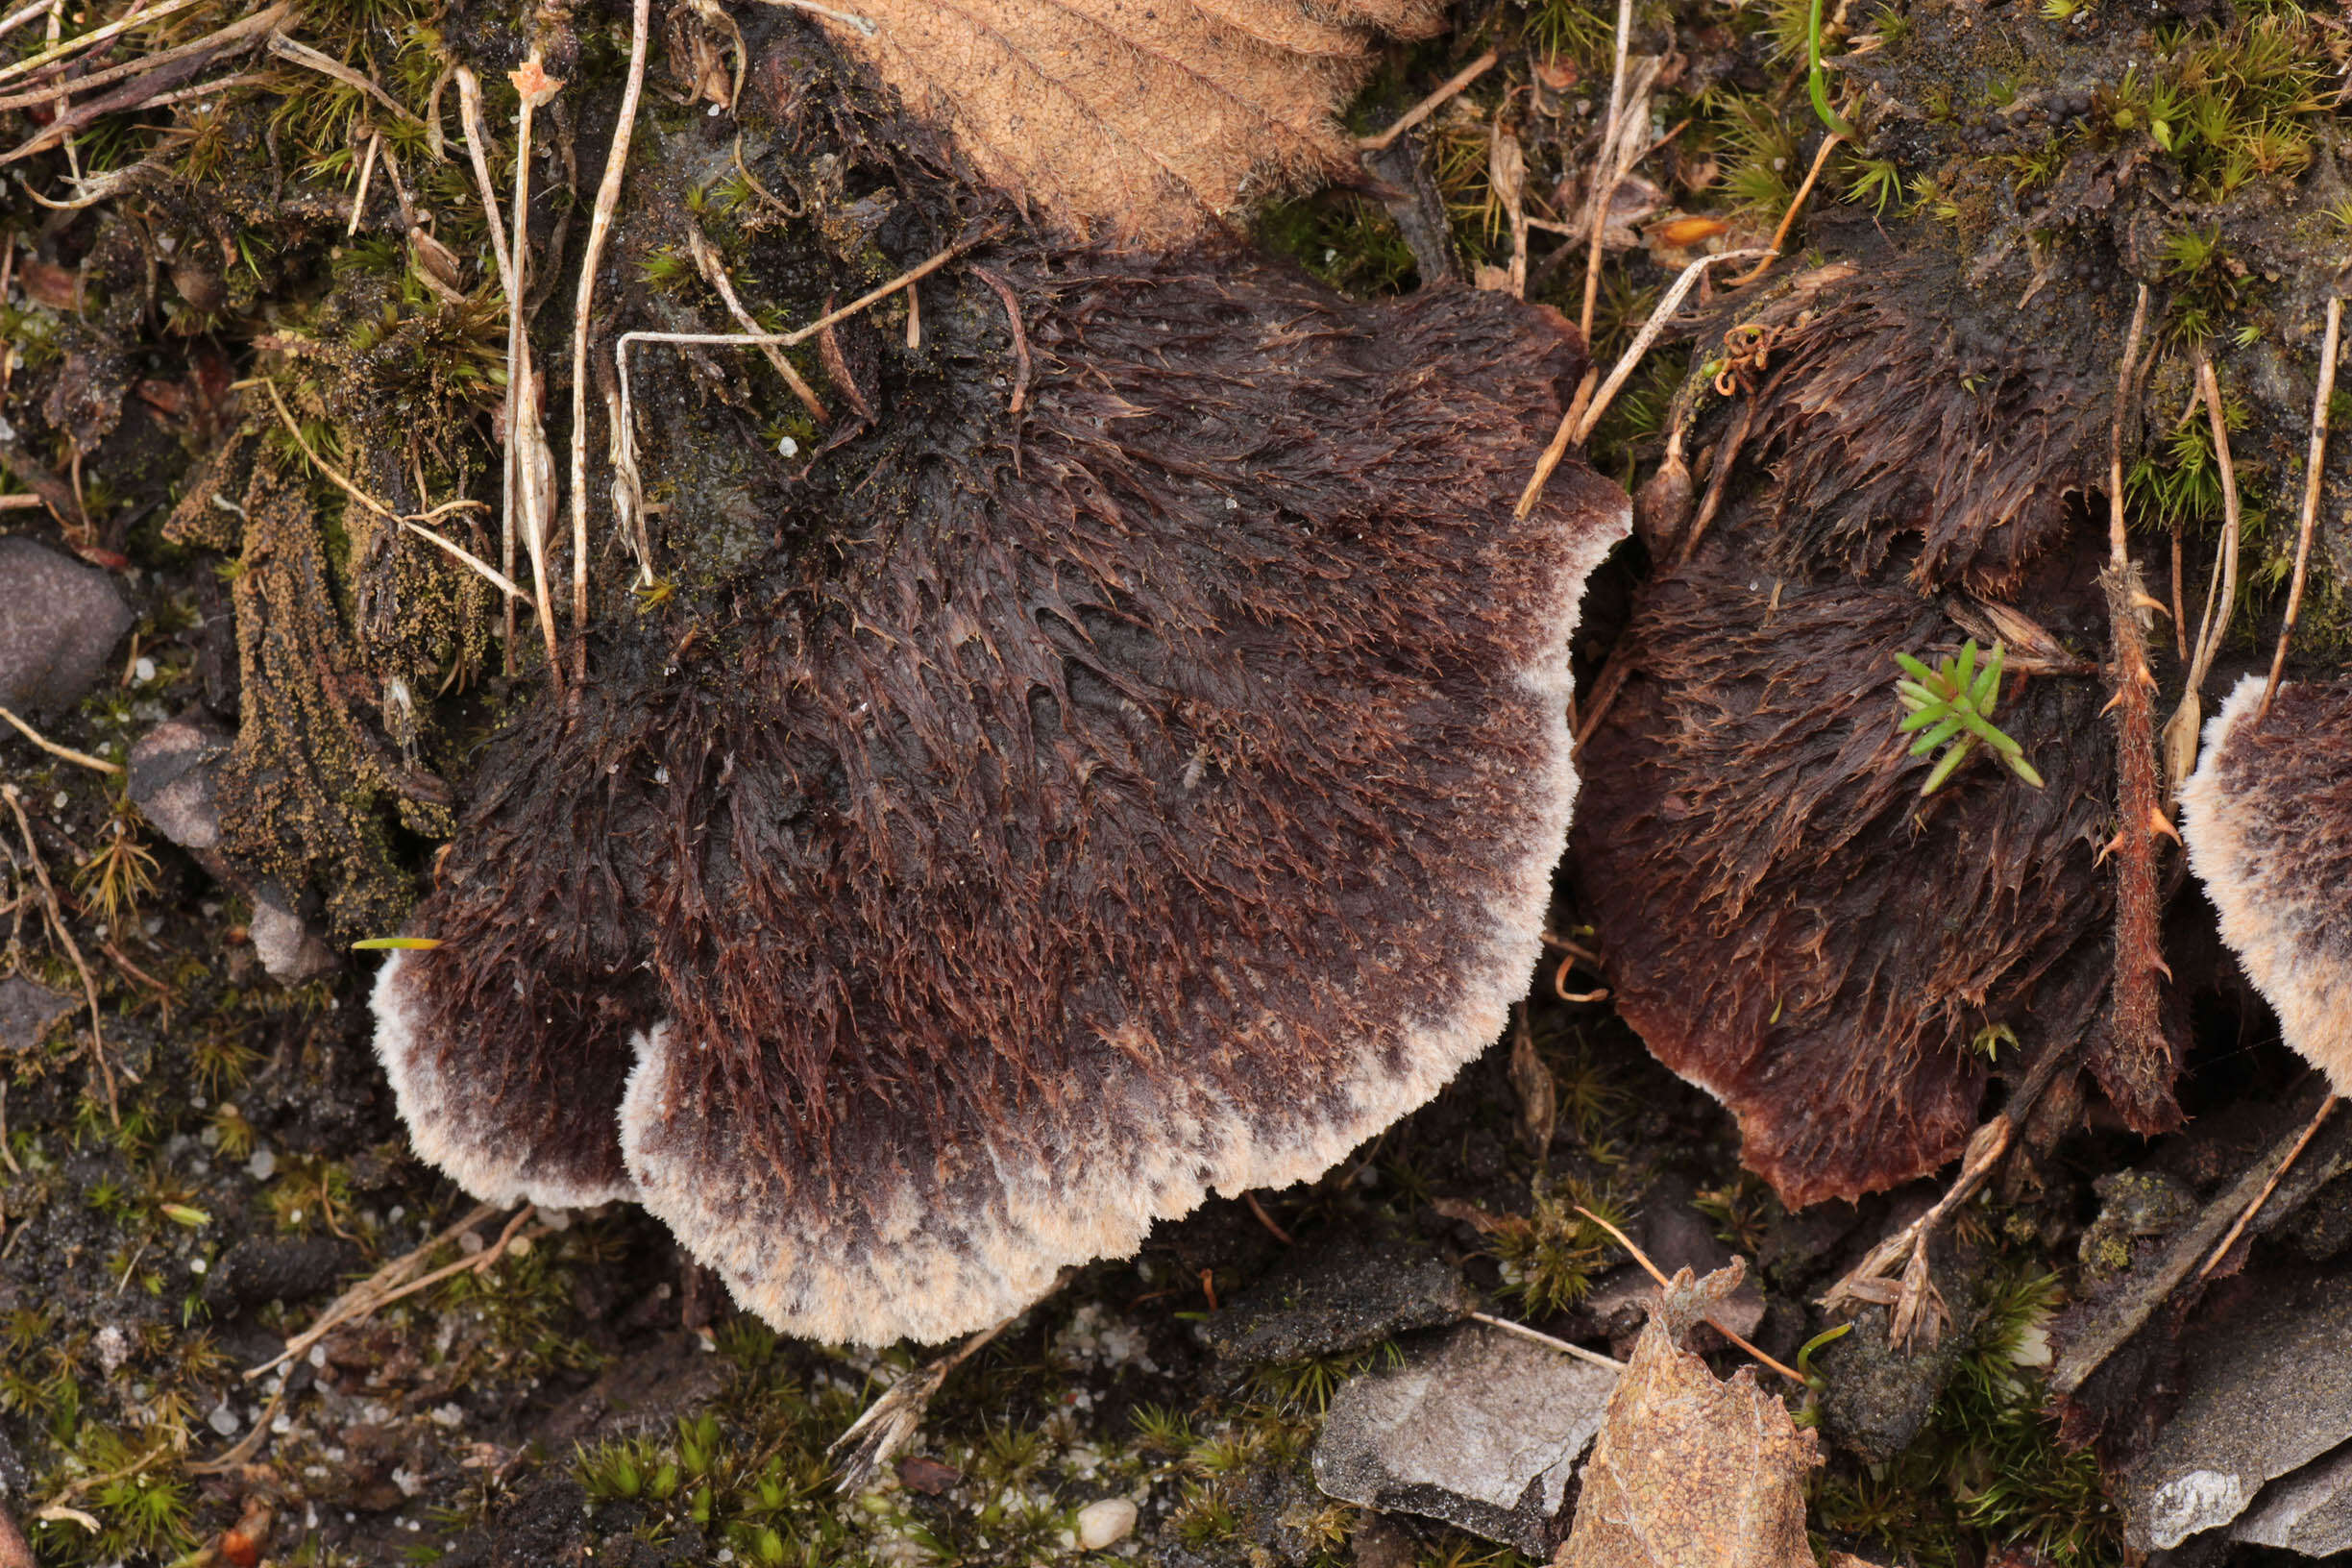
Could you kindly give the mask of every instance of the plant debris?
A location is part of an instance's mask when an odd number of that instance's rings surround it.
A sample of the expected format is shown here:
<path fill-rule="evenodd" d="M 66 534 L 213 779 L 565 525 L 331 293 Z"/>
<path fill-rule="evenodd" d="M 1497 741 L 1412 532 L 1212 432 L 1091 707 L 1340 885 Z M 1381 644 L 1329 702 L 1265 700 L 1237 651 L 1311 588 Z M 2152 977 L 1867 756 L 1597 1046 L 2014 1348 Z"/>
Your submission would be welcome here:
<path fill-rule="evenodd" d="M 1797 1428 L 1781 1402 L 1756 1387 L 1754 1369 L 1743 1367 L 1727 1382 L 1677 1342 L 1740 1284 L 1745 1271 L 1735 1264 L 1696 1282 L 1685 1269 L 1664 1290 L 1617 1384 L 1585 1466 L 1572 1531 L 1556 1559 L 1563 1568 L 1795 1568 L 1814 1561 L 1805 1528 L 1805 1479 L 1820 1461 L 1815 1433 Z"/>

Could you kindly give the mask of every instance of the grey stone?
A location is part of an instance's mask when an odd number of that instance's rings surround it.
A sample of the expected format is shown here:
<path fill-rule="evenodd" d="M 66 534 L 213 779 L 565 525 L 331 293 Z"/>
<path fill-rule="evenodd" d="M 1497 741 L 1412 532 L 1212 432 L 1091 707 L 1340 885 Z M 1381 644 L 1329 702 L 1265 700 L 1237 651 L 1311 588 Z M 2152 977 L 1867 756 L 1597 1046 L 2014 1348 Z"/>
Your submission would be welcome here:
<path fill-rule="evenodd" d="M 76 1007 L 77 999 L 17 975 L 0 982 L 0 1051 L 24 1051 L 35 1046 L 50 1026 Z"/>
<path fill-rule="evenodd" d="M 1221 1358 L 1253 1362 L 1282 1361 L 1349 1350 L 1403 1333 L 1457 1322 L 1479 1308 L 1479 1299 L 1450 1263 L 1403 1242 L 1348 1238 L 1327 1246 L 1299 1249 L 1202 1325 L 1202 1337 Z"/>
<path fill-rule="evenodd" d="M 132 625 L 134 618 L 109 576 L 26 538 L 0 537 L 0 704 L 22 714 L 49 715 L 77 703 L 101 674 L 115 644 Z"/>
<path fill-rule="evenodd" d="M 1311 1461 L 1317 1482 L 1329 1495 L 1368 1507 L 1422 1514 L 1500 1542 L 1534 1558 L 1547 1558 L 1565 1531 L 1570 1474 L 1602 1425 L 1617 1373 L 1500 1330 L 1473 1323 L 1458 1328 L 1433 1352 L 1401 1368 L 1351 1379 L 1334 1398 Z"/>
<path fill-rule="evenodd" d="M 2191 1342 L 2180 1405 L 2145 1458 L 2123 1481 L 2127 1544 L 2137 1551 L 2173 1548 L 2198 1532 L 2229 1525 L 2246 1511 L 2266 1485 L 2352 1440 L 2352 1278 L 2339 1276 L 2275 1291 L 2238 1319 Z"/>
<path fill-rule="evenodd" d="M 213 782 L 214 770 L 233 743 L 227 731 L 201 719 L 180 718 L 155 726 L 134 746 L 129 758 L 128 789 L 132 799 L 151 824 L 170 842 L 189 850 L 212 849 L 219 842 L 221 827 Z"/>
<path fill-rule="evenodd" d="M 266 885 L 256 891 L 249 933 L 265 970 L 282 985 L 296 985 L 335 968 L 340 960 L 293 904 L 273 887 Z"/>
<path fill-rule="evenodd" d="M 2283 1548 L 2315 1556 L 2352 1551 L 2352 1448 L 2343 1449 L 2268 1484 L 2231 1530 L 2234 1541 Z"/>

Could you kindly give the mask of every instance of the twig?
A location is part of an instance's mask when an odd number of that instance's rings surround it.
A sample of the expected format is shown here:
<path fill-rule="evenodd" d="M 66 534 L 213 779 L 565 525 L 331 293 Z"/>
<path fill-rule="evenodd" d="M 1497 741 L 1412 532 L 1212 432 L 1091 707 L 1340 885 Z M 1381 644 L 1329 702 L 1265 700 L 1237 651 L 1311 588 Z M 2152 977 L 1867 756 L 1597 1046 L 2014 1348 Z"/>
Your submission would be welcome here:
<path fill-rule="evenodd" d="M 782 8 L 802 11 L 821 15 L 852 28 L 865 37 L 870 37 L 878 32 L 878 25 L 868 17 L 817 3 L 813 0 L 763 0 L 763 2 Z"/>
<path fill-rule="evenodd" d="M 2196 375 L 2199 389 L 2207 409 L 2224 503 L 2224 530 L 2217 584 L 2209 584 L 2208 600 L 2201 619 L 2188 683 L 2193 691 L 2200 689 L 2221 643 L 2234 608 L 2238 572 L 2241 510 L 2224 409 L 2210 358 L 2199 351 Z"/>
<path fill-rule="evenodd" d="M 360 168 L 350 219 L 347 228 L 347 238 L 355 235 L 364 214 L 368 194 L 381 141 L 380 133 L 370 133 Z"/>
<path fill-rule="evenodd" d="M 170 1441 L 164 1441 L 132 1463 L 114 1470 L 83 1478 L 67 1484 L 53 1495 L 43 1507 L 43 1510 L 60 1507 L 89 1491 L 140 1474 L 176 1452 Z"/>
<path fill-rule="evenodd" d="M 387 1263 L 331 1302 L 311 1326 L 288 1339 L 280 1355 L 242 1374 L 248 1383 L 300 1357 L 336 1327 L 366 1317 L 391 1302 L 469 1268 L 483 1269 L 498 1259 L 509 1245 L 521 1222 L 536 1211 L 527 1204 L 508 1222 L 498 1242 L 478 1255 L 415 1279 L 409 1277 L 434 1251 L 453 1242 L 497 1213 L 496 1205 L 480 1205 L 418 1248 Z"/>
<path fill-rule="evenodd" d="M 1590 237 L 1580 319 L 1580 334 L 1589 345 L 1596 307 L 1606 215 L 1622 174 L 1618 151 L 1633 0 L 1619 0 L 1615 28 L 1611 89 L 1591 195 Z M 1530 502 L 1523 499 L 1521 516 Z"/>
<path fill-rule="evenodd" d="M 451 502 L 416 517 L 400 514 L 363 490 L 326 460 L 307 440 L 271 377 L 258 377 L 287 431 L 307 459 L 331 481 L 358 502 L 384 519 L 427 539 L 478 573 L 512 600 L 531 600 L 510 578 L 460 547 L 421 524 L 449 511 L 485 503 L 469 501 Z"/>
<path fill-rule="evenodd" d="M 2207 406 L 2224 503 L 2225 518 L 2220 559 L 2211 576 L 2182 696 L 2161 734 L 2167 789 L 2175 791 L 2193 768 L 2202 720 L 2202 687 L 2222 640 L 2234 607 L 2238 574 L 2241 509 L 2224 412 L 2210 360 L 2201 348 L 2197 355 L 2196 380 L 2199 396 Z"/>
<path fill-rule="evenodd" d="M 2183 579 L 2183 536 L 2180 525 L 2176 521 L 2169 532 L 2170 591 L 2171 595 L 2170 617 L 2175 630 L 2176 659 L 2185 669 L 2189 658 L 2182 589 Z"/>
<path fill-rule="evenodd" d="M 968 1337 L 963 1344 L 902 1377 L 875 1401 L 826 1450 L 828 1458 L 844 1453 L 835 1472 L 836 1488 L 845 1493 L 862 1490 L 917 1430 L 929 1404 L 949 1374 L 1019 1318 L 1017 1314 Z"/>
<path fill-rule="evenodd" d="M 1644 1252 L 1617 1226 L 1579 1204 L 1575 1210 L 1610 1235 L 1629 1254 L 1662 1288 L 1672 1288 L 1672 1283 Z M 1802 1375 L 1786 1366 L 1713 1317 L 1704 1320 L 1728 1341 L 1763 1365 L 1801 1385 L 1805 1382 Z"/>
<path fill-rule="evenodd" d="M 720 257 L 698 227 L 690 221 L 686 227 L 691 254 L 706 281 L 718 292 L 730 314 L 747 332 L 757 333 L 762 329 L 738 299 Z M 817 393 L 796 371 L 781 350 L 773 345 L 762 345 L 764 355 L 816 422 L 822 426 L 830 423 L 830 414 Z"/>
<path fill-rule="evenodd" d="M 287 1396 L 285 1385 L 282 1384 L 263 1408 L 245 1435 L 228 1450 L 210 1460 L 190 1462 L 184 1467 L 190 1475 L 201 1476 L 227 1473 L 245 1463 L 267 1438 L 275 1420 L 282 1409 Z"/>
<path fill-rule="evenodd" d="M 0 82 L 12 80 L 116 37 L 127 31 L 159 21 L 197 4 L 199 0 L 166 0 L 151 10 L 137 12 L 59 44 L 33 57 L 0 68 Z M 58 89 L 52 88 L 41 95 L 43 99 L 55 98 Z M 85 84 L 71 84 L 72 90 L 80 91 Z"/>
<path fill-rule="evenodd" d="M 2305 487 L 2289 599 L 2264 692 L 2252 721 L 2256 729 L 2263 723 L 2277 690 L 2303 598 L 2309 555 L 2315 531 L 2315 519 L 2321 493 L 2329 423 L 2329 405 L 2336 380 L 2342 311 L 2342 297 L 2330 295 L 2317 382 L 2313 410 Z"/>
<path fill-rule="evenodd" d="M 494 257 L 512 320 L 519 307 L 518 282 L 506 237 L 506 228 L 487 164 L 478 80 L 468 67 L 458 66 L 454 77 L 459 92 L 461 119 L 469 144 L 469 157 L 480 200 L 486 211 Z M 515 570 L 514 467 L 516 391 L 510 334 L 510 359 L 504 408 L 506 429 L 502 483 L 501 543 L 500 568 L 510 579 Z M 514 669 L 514 646 L 517 624 L 513 603 L 509 600 L 504 606 L 503 669 L 511 674 Z"/>
<path fill-rule="evenodd" d="M 1294 1238 L 1276 1222 L 1262 1206 L 1255 1192 L 1244 1190 L 1243 1199 L 1262 1226 L 1279 1241 L 1286 1245 L 1295 1245 Z"/>
<path fill-rule="evenodd" d="M 549 543 L 555 508 L 553 465 L 541 416 L 542 398 L 527 331 L 529 172 L 534 112 L 562 86 L 547 78 L 536 46 L 514 76 L 521 99 L 514 157 L 513 230 L 509 247 L 514 290 L 509 294 L 507 468 L 533 572 L 533 592 L 543 635 L 550 682 L 560 689 L 564 677 L 552 613 Z M 468 114 L 470 141 L 478 124 L 478 95 L 468 101 L 460 78 L 461 105 Z"/>
<path fill-rule="evenodd" d="M 1821 143 L 1804 178 L 1776 227 L 1764 257 L 1755 268 L 1728 282 L 1727 286 L 1735 289 L 1744 287 L 1760 278 L 1781 253 L 1796 218 L 1802 209 L 1829 157 L 1842 138 L 1837 134 L 1829 134 Z"/>
<path fill-rule="evenodd" d="M 1516 518 L 1529 517 L 1542 491 L 1570 447 L 1587 440 L 1599 418 L 1706 268 L 1717 261 L 1742 259 L 1760 254 L 1751 249 L 1700 257 L 1686 267 L 1653 312 L 1599 390 L 1588 402 L 1572 403 L 1543 453 L 1514 509 Z"/>
<path fill-rule="evenodd" d="M 120 1117 L 114 1078 L 104 1049 L 99 1000 L 94 977 L 71 933 L 23 808 L 20 794 L 13 784 L 0 784 L 0 794 L 12 810 L 25 845 L 42 897 L 43 914 L 50 929 L 67 954 L 83 983 L 91 1022 L 91 1053 L 106 1090 L 110 1125 L 120 1128 Z"/>
<path fill-rule="evenodd" d="M 993 237 L 995 231 L 991 228 L 943 249 L 922 262 L 812 323 L 784 333 L 708 333 L 640 331 L 623 333 L 615 342 L 615 363 L 619 380 L 621 417 L 625 424 L 633 417 L 626 354 L 632 343 L 666 343 L 685 345 L 795 346 L 867 308 L 894 292 L 930 275 L 960 254 Z"/>
<path fill-rule="evenodd" d="M 2266 1202 L 2287 1171 L 2309 1144 L 2340 1102 L 2340 1096 L 2330 1094 L 2278 1164 L 2252 1201 L 2241 1213 L 2198 1271 L 2199 1280 L 2209 1276 L 2235 1244 L 2245 1228 Z"/>
<path fill-rule="evenodd" d="M 1023 409 L 1031 373 L 1031 363 L 1024 326 L 1013 289 L 1007 282 L 986 268 L 973 267 L 973 274 L 997 294 L 1007 313 L 1016 358 L 1016 376 L 1007 412 L 1017 415 Z"/>
<path fill-rule="evenodd" d="M 135 60 L 88 73 L 70 84 L 75 92 L 84 92 L 132 77 L 147 74 L 194 55 L 222 53 L 225 45 L 263 35 L 293 12 L 291 4 L 282 3 L 225 26 L 202 38 Z M 0 97 L 0 110 L 22 109 L 54 101 L 56 89 L 47 87 Z"/>
<path fill-rule="evenodd" d="M 9 709 L 0 706 L 0 718 L 14 728 L 38 748 L 61 759 L 88 769 L 110 774 L 121 774 L 124 771 L 121 766 L 59 744 L 46 739 L 24 720 Z"/>
<path fill-rule="evenodd" d="M 296 41 L 281 31 L 273 31 L 266 39 L 266 46 L 272 54 L 339 81 L 372 98 L 394 114 L 421 131 L 426 129 L 426 122 L 367 76 L 316 49 Z"/>
<path fill-rule="evenodd" d="M 73 134 L 109 115 L 166 106 L 185 95 L 165 90 L 204 70 L 233 48 L 226 44 L 159 66 L 99 96 L 87 98 L 68 109 L 62 95 L 50 101 L 57 111 L 46 127 L 0 157 L 0 164 L 12 163 L 62 141 L 71 154 Z M 110 183 L 105 175 L 86 176 L 77 169 L 68 177 L 81 187 L 106 183 L 117 186 L 125 170 L 107 171 L 117 178 Z M 187 89 L 190 94 L 210 90 L 209 84 Z M 157 159 L 150 158 L 141 166 L 155 165 Z"/>
<path fill-rule="evenodd" d="M 398 519 L 401 526 L 443 551 L 483 577 L 511 600 L 519 600 L 531 604 L 535 615 L 538 608 L 530 596 L 494 567 L 440 533 L 405 517 Z"/>
<path fill-rule="evenodd" d="M 1484 1312 L 1474 1311 L 1468 1315 L 1472 1320 L 1556 1350 L 1597 1366 L 1619 1372 L 1625 1370 L 1627 1364 L 1589 1349 L 1540 1332 L 1527 1325 Z"/>
<path fill-rule="evenodd" d="M 2252 1218 L 2253 1198 L 2266 1188 L 2281 1188 L 2266 1211 L 2268 1223 L 2274 1224 L 2352 1163 L 2352 1119 L 2336 1117 L 2313 1139 L 2308 1125 L 2289 1131 L 2194 1215 L 2164 1238 L 2153 1257 L 2137 1262 L 2112 1295 L 2086 1306 L 2081 1323 L 2058 1348 L 2047 1377 L 2050 1391 L 2061 1396 L 2073 1393 L 2169 1303 L 2188 1304 L 2178 1293 L 2190 1285 L 2216 1239 L 2241 1217 Z M 2291 1168 L 2287 1151 L 2310 1144 Z M 2319 1083 L 2320 1096 L 2328 1098 L 2328 1085 Z"/>
<path fill-rule="evenodd" d="M 402 521 L 401 516 L 384 503 L 376 500 L 331 464 L 311 446 L 271 377 L 256 377 L 268 392 L 276 411 L 294 441 L 309 462 L 349 496 L 384 519 L 396 523 Z"/>
<path fill-rule="evenodd" d="M 1387 148 L 1400 136 L 1423 122 L 1494 65 L 1499 58 L 1497 52 L 1488 50 L 1402 114 L 1383 132 L 1357 138 L 1360 151 L 1374 152 Z M 1621 47 L 1619 70 L 1623 68 Z"/>
<path fill-rule="evenodd" d="M 33 0 L 33 2 L 0 20 L 0 37 L 4 37 L 23 24 L 51 9 L 53 0 Z"/>
<path fill-rule="evenodd" d="M 573 627 L 576 682 L 586 678 L 585 632 L 588 619 L 586 450 L 591 313 L 598 274 L 623 184 L 645 72 L 649 20 L 649 0 L 632 0 L 630 53 L 624 91 L 612 141 L 599 186 L 579 274 L 573 334 L 571 461 L 571 508 L 573 542 Z"/>
<path fill-rule="evenodd" d="M 1575 445 L 1585 442 L 1623 385 L 1708 266 L 1772 253 L 1747 248 L 1700 257 L 1687 265 L 1645 323 L 1583 411 L 1572 440 Z"/>
<path fill-rule="evenodd" d="M 2117 1052 L 2144 1056 L 2148 1041 L 2163 1041 L 2158 974 L 2168 973 L 2161 958 L 2155 835 L 2173 831 L 2159 797 L 2150 696 L 2157 686 L 2142 642 L 2139 618 L 2143 606 L 2153 605 L 2129 556 L 2123 481 L 2123 429 L 2138 386 L 2140 347 L 2146 322 L 2148 290 L 2141 284 L 2119 372 L 2110 440 L 2110 563 L 2101 577 L 2110 625 L 2112 696 L 2107 708 L 2116 714 L 2118 831 L 2104 852 L 2118 852 L 2112 1026 Z M 2138 1108 L 2119 1106 L 2128 1122 L 2151 1119 Z"/>

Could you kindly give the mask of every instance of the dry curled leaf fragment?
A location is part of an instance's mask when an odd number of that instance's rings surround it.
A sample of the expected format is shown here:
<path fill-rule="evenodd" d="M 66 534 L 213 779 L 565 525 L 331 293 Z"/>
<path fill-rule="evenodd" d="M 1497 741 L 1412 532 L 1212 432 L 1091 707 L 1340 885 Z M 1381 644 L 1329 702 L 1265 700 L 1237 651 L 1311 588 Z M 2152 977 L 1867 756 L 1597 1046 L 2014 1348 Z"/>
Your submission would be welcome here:
<path fill-rule="evenodd" d="M 948 131 L 980 174 L 1069 231 L 1168 244 L 1194 238 L 1254 196 L 1353 167 L 1353 153 L 1332 114 L 1370 68 L 1367 44 L 1376 29 L 1413 37 L 1435 32 L 1438 12 L 1424 0 L 1352 0 L 1314 9 L 1290 0 L 874 0 L 855 8 L 871 31 L 826 15 L 822 23 L 838 42 L 864 59 L 917 114 Z"/>
<path fill-rule="evenodd" d="M 1727 1382 L 1718 1380 L 1702 1359 L 1678 1345 L 1676 1329 L 1695 1323 L 1740 1284 L 1744 1269 L 1737 1262 L 1694 1283 L 1688 1270 L 1679 1271 L 1642 1333 L 1615 1389 L 1586 1466 L 1574 1527 L 1555 1561 L 1557 1568 L 1809 1568 L 1814 1563 L 1805 1530 L 1804 1480 L 1819 1459 L 1815 1433 L 1798 1428 L 1780 1401 L 1755 1386 L 1753 1369 L 1744 1367 Z"/>
<path fill-rule="evenodd" d="M 522 66 L 508 73 L 510 81 L 523 100 L 535 108 L 550 102 L 565 86 L 565 81 L 549 76 L 537 56 L 526 60 Z"/>

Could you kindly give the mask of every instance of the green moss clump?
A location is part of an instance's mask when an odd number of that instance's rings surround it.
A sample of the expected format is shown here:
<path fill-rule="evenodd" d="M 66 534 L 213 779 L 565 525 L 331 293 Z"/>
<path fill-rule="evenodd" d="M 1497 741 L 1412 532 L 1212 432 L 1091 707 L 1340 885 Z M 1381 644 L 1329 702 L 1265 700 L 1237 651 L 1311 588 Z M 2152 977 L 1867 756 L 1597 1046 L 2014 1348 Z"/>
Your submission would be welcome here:
<path fill-rule="evenodd" d="M 2006 1267 L 1927 1423 L 1908 1449 L 1886 1465 L 1856 1473 L 1832 1473 L 1820 1481 L 1815 1501 L 1817 1527 L 1831 1543 L 1851 1543 L 1924 1568 L 1947 1568 L 1980 1559 L 1985 1546 L 2011 1546 L 2060 1568 L 2104 1568 L 2123 1562 L 2121 1516 L 2107 1499 L 2095 1455 L 2060 1444 L 2056 1420 L 2043 1409 L 2040 1370 L 2049 1361 L 2046 1324 L 2060 1298 L 2057 1277 L 2022 1262 Z"/>

